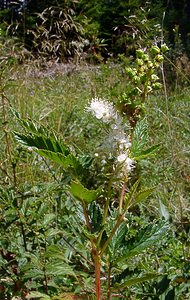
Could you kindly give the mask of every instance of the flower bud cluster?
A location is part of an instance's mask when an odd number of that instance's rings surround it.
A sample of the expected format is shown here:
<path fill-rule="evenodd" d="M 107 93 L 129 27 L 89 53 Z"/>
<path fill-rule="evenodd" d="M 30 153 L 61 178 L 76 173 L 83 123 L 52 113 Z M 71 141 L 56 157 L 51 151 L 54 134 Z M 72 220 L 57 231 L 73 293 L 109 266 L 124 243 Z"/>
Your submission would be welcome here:
<path fill-rule="evenodd" d="M 136 66 L 132 68 L 133 67 L 130 67 L 126 68 L 126 70 L 127 74 L 135 87 L 131 89 L 130 93 L 129 94 L 130 96 L 145 95 L 146 93 L 146 96 L 156 90 L 160 89 L 162 85 L 158 82 L 159 78 L 156 74 L 156 71 L 160 66 L 164 59 L 163 54 L 164 53 L 168 50 L 168 48 L 164 43 L 160 48 L 156 46 L 152 46 L 148 55 L 145 51 L 139 48 L 136 52 Z"/>

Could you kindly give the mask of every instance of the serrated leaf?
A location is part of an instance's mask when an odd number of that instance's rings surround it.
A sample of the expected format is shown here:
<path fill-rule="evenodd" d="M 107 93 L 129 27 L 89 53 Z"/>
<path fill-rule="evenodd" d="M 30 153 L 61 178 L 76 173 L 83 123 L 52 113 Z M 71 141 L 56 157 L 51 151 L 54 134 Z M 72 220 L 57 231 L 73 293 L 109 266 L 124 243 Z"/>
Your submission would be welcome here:
<path fill-rule="evenodd" d="M 93 160 L 93 159 L 90 155 L 82 154 L 83 155 L 79 155 L 77 156 L 78 160 L 83 168 L 88 168 L 91 164 Z"/>
<path fill-rule="evenodd" d="M 30 268 L 30 264 L 26 264 L 24 269 L 29 268 L 24 274 L 23 277 L 25 279 L 29 279 L 29 281 L 32 277 L 33 280 L 40 280 L 44 278 L 44 272 L 42 270 L 35 268 Z"/>
<path fill-rule="evenodd" d="M 139 155 L 146 144 L 147 142 L 147 123 L 145 119 L 141 119 L 137 124 L 133 132 L 131 149 L 131 153 L 132 157 L 135 157 Z"/>
<path fill-rule="evenodd" d="M 102 212 L 100 207 L 98 203 L 93 202 L 90 207 L 90 216 L 92 229 L 92 233 L 94 233 L 100 230 L 102 226 Z"/>
<path fill-rule="evenodd" d="M 54 161 L 55 162 L 61 165 L 66 169 L 70 168 L 68 167 L 73 167 L 75 169 L 79 168 L 80 166 L 79 162 L 75 156 L 71 154 L 70 154 L 66 156 L 64 154 L 60 153 L 56 153 L 51 151 L 45 150 L 37 150 L 34 152 L 36 152 L 40 155 Z"/>
<path fill-rule="evenodd" d="M 46 230 L 46 235 L 47 237 L 54 236 L 59 235 L 57 234 L 61 234 L 64 232 L 60 230 L 55 228 L 50 228 Z"/>
<path fill-rule="evenodd" d="M 50 275 L 64 277 L 71 276 L 76 278 L 76 275 L 72 268 L 68 265 L 69 264 L 63 263 L 61 260 L 56 262 L 55 261 L 51 263 L 46 264 L 46 269 L 47 275 L 52 276 Z"/>
<path fill-rule="evenodd" d="M 149 148 L 144 150 L 145 146 L 147 142 L 147 124 L 146 119 L 141 119 L 137 124 L 137 125 L 134 130 L 132 139 L 131 152 L 131 156 L 135 161 L 146 158 L 146 157 L 154 155 L 159 148 L 160 146 L 160 144 L 154 145 L 153 146 Z"/>
<path fill-rule="evenodd" d="M 114 235 L 108 247 L 109 247 L 109 251 L 111 252 L 113 257 L 116 255 L 117 251 L 118 250 L 119 250 L 122 245 L 128 230 L 126 224 L 124 223 L 122 223 Z"/>
<path fill-rule="evenodd" d="M 126 241 L 126 245 L 121 249 L 121 253 L 120 256 L 115 258 L 114 263 L 117 263 L 127 259 L 128 258 L 140 254 L 146 249 L 150 247 L 155 245 L 166 234 L 169 228 L 168 223 L 162 222 L 155 224 L 150 224 L 144 228 L 140 229 L 137 233 L 137 235 L 130 240 Z"/>
<path fill-rule="evenodd" d="M 158 277 L 162 275 L 159 274 L 157 273 L 148 273 L 144 275 L 143 275 L 140 277 L 135 277 L 124 281 L 123 283 L 119 284 L 118 283 L 116 284 L 115 285 L 112 289 L 113 290 L 115 290 L 115 288 L 120 289 L 126 288 L 136 284 L 141 283 L 145 281 L 147 281 Z"/>
<path fill-rule="evenodd" d="M 64 145 L 59 142 L 59 141 L 52 137 L 45 136 L 38 134 L 29 135 L 31 134 L 23 134 L 16 132 L 14 132 L 14 135 L 17 141 L 23 145 L 29 147 L 36 149 L 40 149 L 47 150 L 53 152 L 57 152 L 62 154 L 67 155 L 70 153 L 69 149 Z"/>
<path fill-rule="evenodd" d="M 98 196 L 99 192 L 98 190 L 89 190 L 82 185 L 79 181 L 72 181 L 71 184 L 70 189 L 69 189 L 71 194 L 77 199 L 81 201 L 83 201 L 89 203 L 93 202 Z"/>
<path fill-rule="evenodd" d="M 52 137 L 57 140 L 58 140 L 55 134 L 50 130 L 51 129 L 44 126 L 44 125 L 38 122 L 28 118 L 22 118 L 19 113 L 12 108 L 12 112 L 17 119 L 18 121 L 21 125 L 27 132 L 32 134 L 45 136 L 48 137 Z"/>

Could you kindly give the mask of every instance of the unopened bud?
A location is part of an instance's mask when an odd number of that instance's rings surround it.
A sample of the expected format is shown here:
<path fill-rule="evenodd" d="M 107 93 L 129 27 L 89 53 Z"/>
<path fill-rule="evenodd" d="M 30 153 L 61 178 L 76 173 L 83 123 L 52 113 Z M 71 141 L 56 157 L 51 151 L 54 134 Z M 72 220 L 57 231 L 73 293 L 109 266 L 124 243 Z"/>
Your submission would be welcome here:
<path fill-rule="evenodd" d="M 157 46 L 152 46 L 150 50 L 152 54 L 159 54 L 160 52 L 160 48 Z"/>
<path fill-rule="evenodd" d="M 161 47 L 161 51 L 164 53 L 168 51 L 169 49 L 167 45 L 165 44 L 164 43 Z"/>

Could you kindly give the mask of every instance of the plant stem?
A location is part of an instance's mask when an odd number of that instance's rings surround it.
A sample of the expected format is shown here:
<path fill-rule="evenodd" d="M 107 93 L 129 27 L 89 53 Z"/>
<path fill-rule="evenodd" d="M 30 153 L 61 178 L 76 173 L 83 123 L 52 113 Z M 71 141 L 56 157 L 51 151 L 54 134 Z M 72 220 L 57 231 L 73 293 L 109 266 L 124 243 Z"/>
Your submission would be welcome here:
<path fill-rule="evenodd" d="M 91 240 L 92 250 L 92 256 L 94 261 L 95 275 L 96 294 L 96 300 L 101 300 L 101 285 L 100 276 L 101 260 L 98 249 L 97 248 L 94 243 L 93 239 Z M 92 232 L 92 227 L 90 222 L 89 217 L 86 206 L 86 204 L 83 200 L 82 204 L 84 217 L 85 217 L 86 224 L 88 228 L 89 231 Z"/>
<path fill-rule="evenodd" d="M 124 182 L 122 187 L 119 203 L 119 214 L 123 213 L 122 212 L 123 202 L 125 194 L 126 183 Z"/>
<path fill-rule="evenodd" d="M 102 224 L 103 226 L 106 220 L 109 208 L 110 201 L 110 197 L 113 180 L 114 174 L 113 174 L 110 179 L 109 181 L 108 188 L 107 198 L 104 211 L 102 222 Z"/>
<path fill-rule="evenodd" d="M 92 250 L 92 255 L 94 260 L 95 266 L 95 277 L 96 293 L 96 300 L 101 300 L 101 283 L 100 276 L 101 270 L 100 272 L 101 266 L 101 258 L 99 253 L 97 249 L 95 248 L 93 249 Z"/>
<path fill-rule="evenodd" d="M 111 273 L 112 265 L 113 264 L 109 263 L 108 272 L 108 276 L 107 291 L 107 300 L 111 300 Z"/>
<path fill-rule="evenodd" d="M 119 215 L 117 219 L 117 221 L 115 225 L 112 230 L 110 235 L 104 244 L 100 253 L 100 256 L 102 256 L 106 249 L 113 237 L 115 233 L 119 227 L 122 222 L 123 222 L 124 218 L 124 215 L 126 214 L 121 214 L 123 215 Z"/>
<path fill-rule="evenodd" d="M 89 218 L 86 206 L 86 204 L 83 200 L 82 204 L 83 212 L 85 218 L 86 224 L 88 228 L 89 231 L 92 232 L 92 228 Z"/>
<path fill-rule="evenodd" d="M 101 230 L 97 240 L 97 246 L 99 246 L 102 238 L 102 235 L 104 231 L 104 226 L 108 213 L 110 202 L 111 198 L 110 197 L 112 184 L 113 180 L 113 176 L 111 176 L 108 187 L 107 199 L 105 205 L 104 212 L 102 220 L 102 223 L 103 229 Z"/>

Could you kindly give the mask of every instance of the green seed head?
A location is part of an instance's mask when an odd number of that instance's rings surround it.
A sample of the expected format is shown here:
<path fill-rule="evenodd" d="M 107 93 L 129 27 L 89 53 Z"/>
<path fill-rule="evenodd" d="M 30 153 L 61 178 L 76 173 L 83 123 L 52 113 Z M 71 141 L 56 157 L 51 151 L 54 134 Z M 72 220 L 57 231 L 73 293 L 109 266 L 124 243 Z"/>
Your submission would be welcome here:
<path fill-rule="evenodd" d="M 163 54 L 164 53 L 168 51 L 169 49 L 166 44 L 164 44 L 161 46 L 161 50 Z"/>
<path fill-rule="evenodd" d="M 160 50 L 158 46 L 152 46 L 150 50 L 152 54 L 159 54 L 160 52 Z"/>
<path fill-rule="evenodd" d="M 144 54 L 144 51 L 140 49 L 138 49 L 137 51 L 136 49 L 136 54 L 137 58 L 142 58 Z"/>

